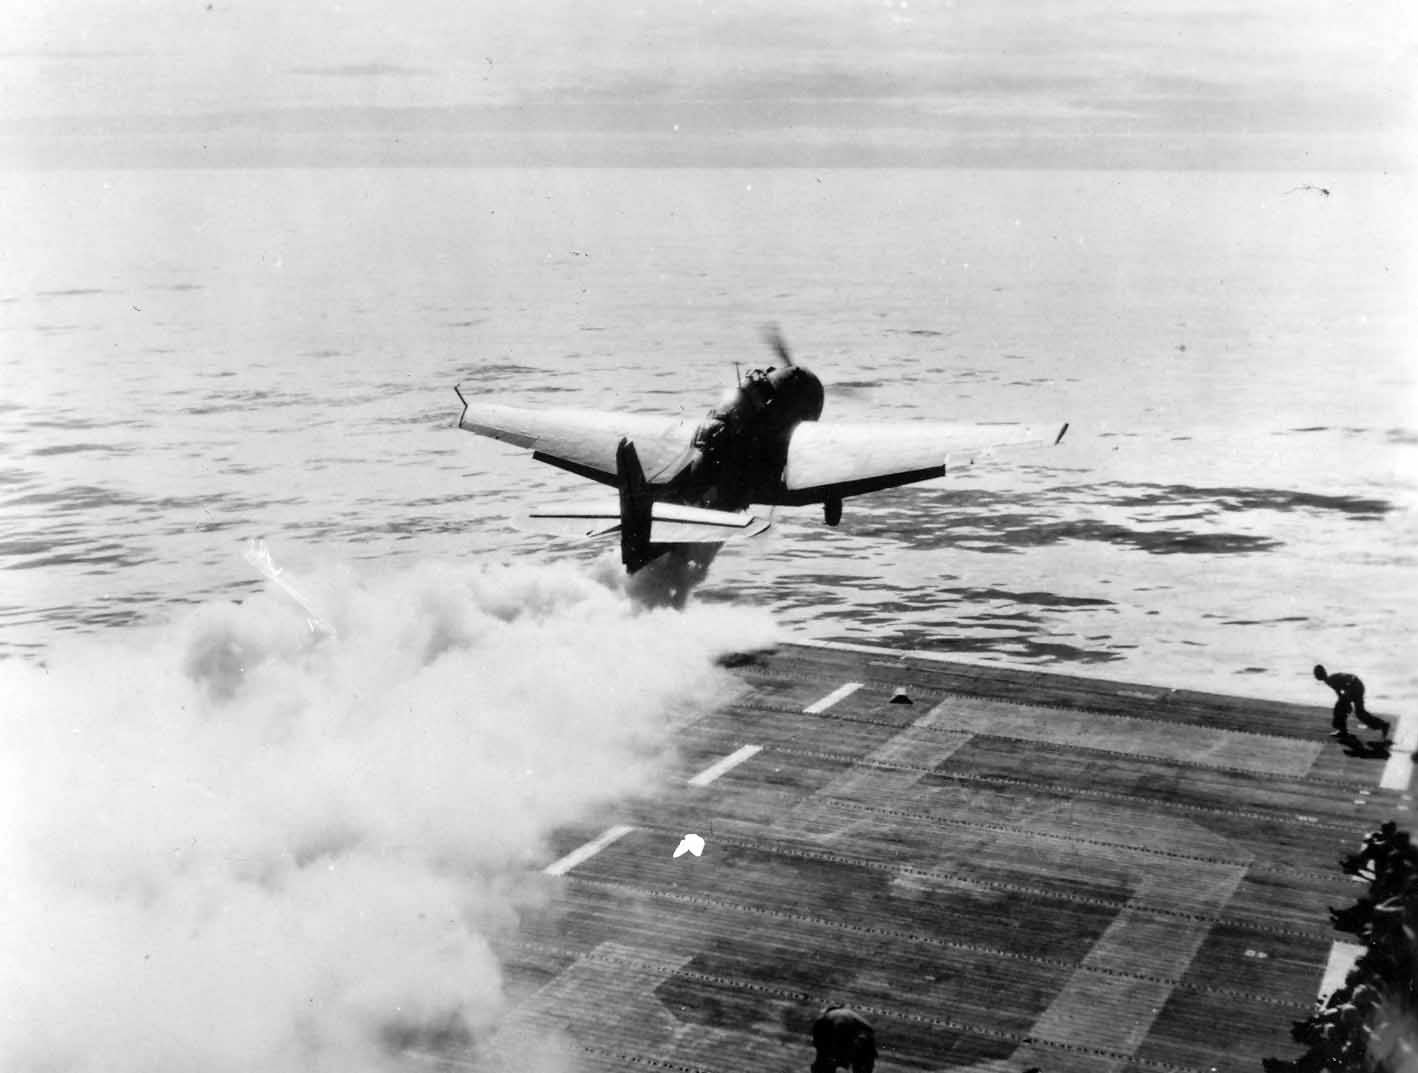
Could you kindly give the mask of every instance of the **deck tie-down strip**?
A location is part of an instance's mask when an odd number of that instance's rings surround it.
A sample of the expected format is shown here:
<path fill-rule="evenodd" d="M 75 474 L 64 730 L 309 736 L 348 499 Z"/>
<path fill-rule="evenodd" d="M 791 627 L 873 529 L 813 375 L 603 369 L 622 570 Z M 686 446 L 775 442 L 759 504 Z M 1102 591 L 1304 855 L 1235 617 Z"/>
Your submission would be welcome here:
<path fill-rule="evenodd" d="M 931 1026 L 975 1036 L 1058 1051 L 1129 1062 L 1136 1066 L 1161 1070 L 1167 1073 L 1202 1073 L 1198 1068 L 1143 1058 L 1128 1053 L 1047 1039 L 949 1018 L 910 1013 L 853 1001 L 853 1009 L 878 1019 L 900 1021 Z M 601 953 L 596 950 L 580 951 L 525 940 L 515 945 L 524 949 L 572 958 L 655 972 L 739 991 L 764 995 L 797 1003 L 815 1002 L 819 997 L 798 990 L 687 969 L 679 962 L 658 962 L 650 958 Z M 701 1067 L 680 1065 L 660 1059 L 647 1058 L 642 1062 L 660 1068 L 698 1071 Z M 593 1052 L 627 1058 L 631 1056 L 598 1049 Z M 883 1047 L 882 1056 L 889 1057 L 891 1052 Z"/>
<path fill-rule="evenodd" d="M 1117 850 L 1169 859 L 1245 869 L 1256 863 L 1252 859 L 1232 860 L 1218 857 L 1174 851 L 1152 846 L 1133 844 L 1027 828 L 1009 824 L 985 821 L 967 820 L 926 812 L 868 805 L 854 801 L 832 797 L 818 797 L 819 801 L 828 808 L 842 811 L 910 819 L 935 825 L 986 831 Z"/>
<path fill-rule="evenodd" d="M 706 895 L 639 885 L 601 876 L 578 874 L 571 879 L 577 885 L 620 891 L 627 894 L 747 915 L 777 919 L 844 932 L 954 950 L 1062 970 L 1080 970 L 1102 977 L 1165 985 L 1192 993 L 1246 1000 L 1260 1004 L 1295 1010 L 1310 1010 L 1313 1002 L 1289 1000 L 1240 989 L 1184 983 L 1183 978 L 1082 964 L 1073 960 L 1034 954 L 939 936 L 921 935 L 900 930 L 853 923 L 767 906 L 762 906 Z M 528 949 L 540 949 L 542 945 L 531 941 Z"/>
<path fill-rule="evenodd" d="M 1126 908 L 1134 912 L 1174 919 L 1232 927 L 1243 931 L 1329 942 L 1333 938 L 1329 932 L 1286 927 L 1239 918 L 1140 903 L 1127 897 L 1104 897 L 1004 881 L 985 879 L 970 875 L 785 845 L 781 843 L 716 833 L 713 844 L 720 847 L 728 846 L 795 859 L 820 861 L 897 875 L 908 875 L 971 889 L 1008 891 L 1047 901 L 1052 900 L 1099 906 L 1121 911 Z M 639 825 L 639 829 L 670 834 L 678 829 L 646 821 Z"/>
<path fill-rule="evenodd" d="M 1367 786 L 1349 777 L 1320 775 L 1312 772 L 1298 778 L 1295 774 L 1129 751 L 1079 743 L 1055 743 L 1001 733 L 973 731 L 937 724 L 919 728 L 927 732 L 951 735 L 967 735 L 1026 743 L 1038 750 L 1062 753 L 1077 752 L 1126 757 L 1131 760 L 1157 763 L 1169 766 L 1213 771 L 1244 776 L 1254 779 L 1272 779 L 1328 786 L 1354 793 L 1367 790 Z M 727 708 L 762 714 L 801 714 L 795 706 L 782 704 L 734 701 Z M 899 723 L 857 714 L 824 713 L 822 718 L 898 730 L 906 729 Z M 1295 742 L 1294 738 L 1255 733 L 1255 737 L 1275 737 L 1287 742 Z M 1000 701 L 1006 703 L 1038 707 L 1027 702 Z M 980 699 L 971 694 L 959 694 L 968 699 Z"/>
<path fill-rule="evenodd" d="M 818 799 L 826 807 L 844 811 L 885 815 L 937 825 L 998 832 L 1074 844 L 1121 850 L 1170 859 L 1306 877 L 1325 880 L 1335 885 L 1349 887 L 1350 879 L 1337 872 L 1307 869 L 1281 863 L 1256 859 L 1238 860 L 1166 850 L 1156 847 L 1032 829 L 998 823 L 957 819 L 933 813 L 868 805 L 850 800 L 820 795 Z"/>
<path fill-rule="evenodd" d="M 963 687 L 959 684 L 941 685 L 925 682 L 918 684 L 922 691 L 942 700 L 953 698 L 1016 707 L 1030 707 L 1119 719 L 1128 719 L 1199 729 L 1218 730 L 1250 737 L 1282 741 L 1294 744 L 1314 741 L 1314 735 L 1295 733 L 1286 734 L 1254 729 L 1239 729 L 1179 718 L 1176 709 L 1169 709 L 1164 717 L 1153 716 L 1146 706 L 1124 710 L 1087 704 L 1043 702 L 1026 697 L 998 695 Z M 814 681 L 811 677 L 776 674 L 760 671 L 744 678 L 755 694 L 765 702 L 762 706 L 794 712 L 793 707 L 781 707 L 772 693 L 762 691 L 765 685 L 798 686 Z M 877 687 L 888 692 L 894 690 L 899 674 L 894 679 L 880 678 L 864 675 L 867 681 L 855 685 Z M 1121 693 L 1130 699 L 1144 700 L 1140 694 Z M 909 672 L 915 668 L 903 667 L 899 672 Z"/>
<path fill-rule="evenodd" d="M 1327 830 L 1346 835 L 1357 835 L 1365 826 L 1360 820 L 1337 822 L 1287 810 L 1264 811 L 1182 802 L 1172 802 L 1138 794 L 1056 782 L 1046 782 L 1013 775 L 972 773 L 945 769 L 940 765 L 932 766 L 817 749 L 810 749 L 770 742 L 761 748 L 785 755 L 824 760 L 883 770 L 916 773 L 954 782 L 1016 787 L 1080 798 L 1132 802 L 1155 809 L 1211 814 L 1259 821 L 1303 824 L 1308 829 Z M 994 733 L 981 733 L 930 723 L 915 723 L 902 727 L 894 723 L 851 716 L 833 715 L 826 717 L 842 721 L 894 728 L 906 732 L 1006 741 L 1027 740 Z M 1084 749 L 1108 752 L 1089 746 L 1069 746 L 1032 743 L 1047 751 L 1060 752 Z M 1149 762 L 1178 763 L 1164 758 L 1112 751 L 1116 755 L 1125 755 Z M 1249 770 L 1212 768 L 1252 776 L 1265 774 Z M 1353 792 L 1349 782 L 1340 785 L 1348 792 Z M 1183 762 L 1185 766 L 1206 766 L 1193 762 Z M 1305 782 L 1321 781 L 1306 777 Z"/>
<path fill-rule="evenodd" d="M 764 748 L 786 755 L 848 763 L 860 767 L 914 773 L 954 782 L 1008 786 L 1087 799 L 1124 801 L 1168 811 L 1184 811 L 1263 821 L 1304 824 L 1306 829 L 1326 829 L 1349 835 L 1354 833 L 1363 825 L 1321 821 L 1316 818 L 1283 811 L 1266 812 L 1187 803 L 1167 802 L 1158 798 L 1112 790 L 1102 790 L 1062 783 L 1036 781 L 1017 776 L 972 773 L 944 770 L 939 766 L 913 764 L 903 761 L 885 760 L 851 754 L 771 744 Z"/>
<path fill-rule="evenodd" d="M 1126 849 L 1149 855 L 1221 865 L 1244 866 L 1255 871 L 1293 875 L 1347 886 L 1347 879 L 1337 872 L 1313 869 L 1253 858 L 1243 861 L 1170 851 L 1153 846 L 1124 843 L 1029 829 L 1005 824 L 958 819 L 924 811 L 897 809 L 863 804 L 820 792 L 814 798 L 828 808 L 894 816 L 942 826 L 994 831 L 1068 842 L 1073 844 Z M 1017 784 L 1034 790 L 1067 789 L 1058 784 L 1042 784 L 1008 778 L 939 772 L 933 767 L 902 762 L 866 758 L 856 755 L 769 745 L 767 751 L 808 758 L 828 760 L 862 768 L 913 773 L 963 782 L 1001 782 Z M 1170 805 L 1155 799 L 1109 791 L 1078 790 L 1077 797 L 1130 801 L 1153 810 L 1184 810 L 1275 822 L 1293 822 L 1303 824 L 1305 829 L 1325 828 L 1351 834 L 1354 826 L 1325 824 L 1312 819 L 1286 814 L 1260 813 L 1207 806 Z"/>

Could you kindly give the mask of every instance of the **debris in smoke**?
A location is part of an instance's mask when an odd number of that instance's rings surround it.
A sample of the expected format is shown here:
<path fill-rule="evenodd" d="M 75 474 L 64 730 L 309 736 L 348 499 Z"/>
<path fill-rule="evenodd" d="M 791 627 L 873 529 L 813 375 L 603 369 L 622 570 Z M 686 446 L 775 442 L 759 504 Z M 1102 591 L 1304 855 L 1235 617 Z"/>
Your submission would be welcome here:
<path fill-rule="evenodd" d="M 284 572 L 276 566 L 264 539 L 250 540 L 242 556 L 265 578 L 280 589 L 305 611 L 307 618 L 307 625 L 312 633 L 334 636 L 335 631 L 314 609 L 310 600 L 287 578 L 282 576 Z"/>
<path fill-rule="evenodd" d="M 695 588 L 703 582 L 720 548 L 719 544 L 696 544 L 683 546 L 654 560 L 634 574 L 626 575 L 618 557 L 608 554 L 597 560 L 594 568 L 597 577 L 609 585 L 621 587 L 636 604 L 646 609 L 669 608 L 683 610 L 689 603 Z"/>

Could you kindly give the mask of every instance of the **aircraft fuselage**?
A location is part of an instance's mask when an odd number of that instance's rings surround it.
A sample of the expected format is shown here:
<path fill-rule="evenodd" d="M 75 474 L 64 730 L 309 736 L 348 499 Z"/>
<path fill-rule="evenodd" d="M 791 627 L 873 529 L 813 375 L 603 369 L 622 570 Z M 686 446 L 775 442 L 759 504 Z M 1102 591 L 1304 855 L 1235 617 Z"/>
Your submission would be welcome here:
<path fill-rule="evenodd" d="M 770 503 L 779 501 L 790 438 L 795 427 L 802 421 L 819 419 L 823 408 L 824 389 L 816 376 L 802 367 L 792 366 L 749 372 L 733 395 L 710 411 L 695 433 L 691 445 L 697 456 L 666 486 L 664 498 L 718 510 L 738 511 L 755 502 Z"/>

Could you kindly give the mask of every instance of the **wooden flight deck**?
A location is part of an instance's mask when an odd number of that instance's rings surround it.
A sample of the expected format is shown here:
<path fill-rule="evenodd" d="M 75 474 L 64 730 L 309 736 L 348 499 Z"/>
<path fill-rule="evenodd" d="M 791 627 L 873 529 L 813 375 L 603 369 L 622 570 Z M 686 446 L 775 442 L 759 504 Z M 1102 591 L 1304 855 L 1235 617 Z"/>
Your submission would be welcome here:
<path fill-rule="evenodd" d="M 498 945 L 511 1007 L 494 1048 L 515 1066 L 518 1041 L 559 1036 L 584 1071 L 658 1069 L 697 1073 L 807 1070 L 810 1020 L 829 998 L 853 1006 L 876 1024 L 881 1072 L 951 1070 L 1140 1073 L 1255 1073 L 1263 1056 L 1294 1056 L 1288 1028 L 1310 1011 L 1336 942 L 1325 908 L 1352 904 L 1361 887 L 1339 873 L 1336 859 L 1387 818 L 1408 818 L 1410 770 L 1380 754 L 1362 754 L 1327 737 L 1329 709 L 949 661 L 858 646 L 794 644 L 746 658 L 733 669 L 743 688 L 732 701 L 680 729 L 677 771 L 654 799 L 626 804 L 557 836 L 544 904 Z M 703 855 L 673 854 L 687 832 L 705 838 Z M 901 686 L 913 703 L 889 702 Z"/>

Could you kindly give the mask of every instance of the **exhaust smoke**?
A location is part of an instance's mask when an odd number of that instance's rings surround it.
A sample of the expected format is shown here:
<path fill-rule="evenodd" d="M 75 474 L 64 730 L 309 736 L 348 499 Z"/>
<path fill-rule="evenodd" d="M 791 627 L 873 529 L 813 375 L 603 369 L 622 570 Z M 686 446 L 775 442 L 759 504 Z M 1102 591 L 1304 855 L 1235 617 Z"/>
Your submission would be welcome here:
<path fill-rule="evenodd" d="M 299 581 L 330 627 L 316 632 L 282 593 L 265 591 L 241 604 L 209 603 L 167 624 L 64 642 L 37 664 L 0 663 L 5 744 L 0 753 L 4 910 L 0 915 L 0 1067 L 40 1071 L 338 1071 L 426 1068 L 406 1050 L 449 1050 L 475 1059 L 506 1011 L 493 941 L 515 929 L 519 910 L 533 903 L 549 832 L 599 806 L 652 787 L 662 775 L 675 724 L 712 705 L 731 680 L 714 664 L 725 652 L 773 643 L 776 631 L 765 614 L 719 605 L 652 611 L 574 567 L 425 565 L 366 578 L 335 569 Z M 550 1044 L 522 1068 L 566 1069 L 565 1048 Z"/>

